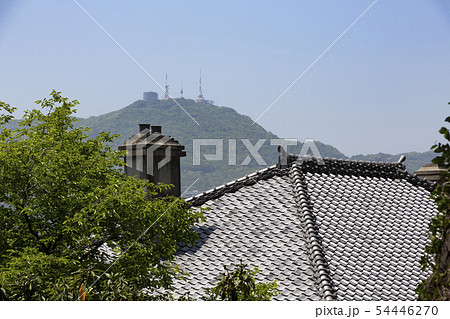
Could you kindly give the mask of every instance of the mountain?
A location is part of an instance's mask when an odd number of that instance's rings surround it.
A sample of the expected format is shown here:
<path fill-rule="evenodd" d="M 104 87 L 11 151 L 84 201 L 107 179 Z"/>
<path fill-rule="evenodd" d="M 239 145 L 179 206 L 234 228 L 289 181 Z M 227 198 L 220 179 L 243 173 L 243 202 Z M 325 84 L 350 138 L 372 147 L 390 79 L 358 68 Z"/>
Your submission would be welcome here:
<path fill-rule="evenodd" d="M 89 117 L 85 119 L 79 117 L 77 125 L 92 128 L 88 135 L 92 137 L 103 131 L 121 135 L 114 145 L 119 146 L 126 139 L 138 133 L 138 124 L 148 123 L 155 125 L 162 126 L 162 133 L 173 137 L 186 147 L 187 156 L 181 159 L 182 179 L 182 191 L 193 185 L 185 196 L 210 189 L 246 175 L 276 163 L 279 156 L 276 145 L 271 145 L 270 141 L 280 138 L 257 124 L 252 125 L 253 121 L 250 117 L 240 114 L 231 108 L 204 103 L 197 103 L 193 100 L 180 98 L 175 100 L 199 123 L 197 124 L 172 100 L 137 101 L 122 109 L 98 116 Z M 332 146 L 316 141 L 316 146 L 323 157 L 382 162 L 396 162 L 402 154 L 394 155 L 381 153 L 366 155 L 357 155 L 348 157 Z M 204 155 L 217 153 L 214 146 L 201 146 L 200 165 L 194 165 L 193 156 L 193 140 L 205 139 L 222 141 L 223 156 L 216 160 L 206 160 Z M 416 152 L 404 153 L 407 158 L 405 165 L 410 173 L 427 163 L 430 163 L 435 154 L 431 151 L 420 153 Z M 249 150 L 252 146 L 257 149 L 260 142 L 261 146 L 257 151 L 261 155 L 260 164 L 256 162 Z M 299 154 L 302 146 L 300 139 L 297 146 L 288 146 L 288 153 Z M 237 151 L 229 153 L 229 149 L 235 142 Z M 18 125 L 16 120 L 6 126 L 12 128 Z M 248 164 L 245 160 L 248 155 L 251 160 Z M 232 160 L 234 153 L 237 160 Z"/>
<path fill-rule="evenodd" d="M 78 125 L 91 128 L 90 136 L 94 136 L 103 131 L 119 134 L 123 137 L 116 142 L 116 146 L 120 145 L 123 141 L 137 133 L 139 123 L 147 123 L 162 126 L 162 133 L 173 137 L 186 147 L 187 156 L 181 160 L 182 174 L 182 189 L 186 189 L 198 178 L 197 182 L 192 186 L 191 191 L 203 191 L 249 174 L 257 170 L 276 163 L 278 158 L 277 146 L 269 144 L 272 139 L 280 139 L 274 134 L 267 131 L 258 124 L 254 124 L 250 117 L 237 113 L 233 108 L 216 106 L 206 103 L 197 103 L 193 100 L 187 99 L 175 99 L 198 123 L 197 124 L 172 100 L 137 101 L 122 109 L 102 115 L 79 120 Z M 209 161 L 205 159 L 204 154 L 216 154 L 215 146 L 201 146 L 201 165 L 194 165 L 193 158 L 193 141 L 202 139 L 213 139 L 223 142 L 223 155 L 219 160 Z M 338 157 L 346 157 L 332 146 L 317 142 L 316 145 L 323 156 Z M 247 149 L 254 146 L 257 150 L 258 142 L 262 145 L 257 152 L 262 156 L 258 164 Z M 298 153 L 302 147 L 300 142 L 297 147 L 289 146 L 288 151 L 292 153 Z M 229 152 L 230 147 L 236 143 L 236 152 Z M 252 160 L 248 164 L 244 161 L 247 156 Z M 229 159 L 235 154 L 236 160 Z"/>
<path fill-rule="evenodd" d="M 280 138 L 257 124 L 252 125 L 254 121 L 249 117 L 238 113 L 232 108 L 212 105 L 207 103 L 197 103 L 193 100 L 180 98 L 175 100 L 199 123 L 197 124 L 172 100 L 137 101 L 122 109 L 102 115 L 79 120 L 78 125 L 92 128 L 89 135 L 94 136 L 103 131 L 119 134 L 123 137 L 116 142 L 116 147 L 126 139 L 138 133 L 138 123 L 146 123 L 162 126 L 162 133 L 173 137 L 186 147 L 187 156 L 181 160 L 182 174 L 182 189 L 186 190 L 198 177 L 198 180 L 189 191 L 190 194 L 207 190 L 251 173 L 257 170 L 276 163 L 278 158 L 277 146 L 270 144 L 270 140 Z M 201 146 L 201 165 L 194 165 L 193 156 L 193 140 L 212 139 L 222 141 L 223 145 L 223 156 L 218 160 L 206 160 L 203 154 L 216 154 L 215 146 Z M 424 164 L 430 162 L 433 157 L 432 151 L 423 153 L 407 153 L 406 165 L 410 171 L 415 170 Z M 349 158 L 332 146 L 319 142 L 315 143 L 322 157 L 339 158 Z M 400 155 L 380 154 L 373 155 L 358 155 L 349 159 L 394 162 L 398 160 Z M 262 156 L 259 164 L 254 160 L 244 142 L 251 146 L 258 145 L 258 140 L 261 146 L 257 152 Z M 298 146 L 288 146 L 288 152 L 296 154 L 300 152 L 302 144 L 298 140 Z M 236 161 L 230 160 L 230 146 L 236 143 Z M 249 155 L 251 160 L 248 164 L 244 160 Z"/>

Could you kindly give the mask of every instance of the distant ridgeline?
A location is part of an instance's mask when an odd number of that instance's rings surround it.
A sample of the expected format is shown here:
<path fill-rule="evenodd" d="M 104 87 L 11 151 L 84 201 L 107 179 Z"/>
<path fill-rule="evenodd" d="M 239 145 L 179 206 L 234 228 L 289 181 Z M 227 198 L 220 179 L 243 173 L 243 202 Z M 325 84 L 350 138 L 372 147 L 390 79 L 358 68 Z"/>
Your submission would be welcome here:
<path fill-rule="evenodd" d="M 89 135 L 94 136 L 103 131 L 119 134 L 123 137 L 116 142 L 116 146 L 135 134 L 138 123 L 147 123 L 162 126 L 162 133 L 173 137 L 186 147 L 187 156 L 181 160 L 182 178 L 182 189 L 186 190 L 198 177 L 199 179 L 191 188 L 189 194 L 196 191 L 204 191 L 249 174 L 257 170 L 276 163 L 278 158 L 277 146 L 270 145 L 270 139 L 279 139 L 276 135 L 267 131 L 258 124 L 252 125 L 253 121 L 250 117 L 237 113 L 233 108 L 216 106 L 208 103 L 200 103 L 190 99 L 178 98 L 177 102 L 201 125 L 196 124 L 173 100 L 156 100 L 147 101 L 139 100 L 122 109 L 102 115 L 85 119 L 79 119 L 78 125 L 92 128 Z M 206 160 L 203 154 L 216 154 L 216 146 L 201 146 L 200 165 L 193 165 L 193 139 L 223 139 L 223 155 L 221 160 Z M 407 159 L 405 163 L 410 173 L 434 159 L 433 151 L 421 153 L 406 153 Z M 373 155 L 358 155 L 349 159 L 394 162 L 398 160 L 400 155 L 380 154 Z M 338 158 L 349 158 L 333 147 L 316 141 L 317 147 L 323 157 Z M 242 140 L 247 138 L 251 145 L 256 145 L 260 139 L 266 139 L 258 151 L 265 163 L 257 163 Z M 288 146 L 288 152 L 297 154 L 300 152 L 303 141 L 299 141 L 298 146 Z M 252 161 L 247 165 L 240 165 L 248 155 Z M 230 143 L 232 152 L 236 154 L 236 160 L 230 159 Z M 233 139 L 237 150 L 233 152 Z"/>
<path fill-rule="evenodd" d="M 85 119 L 80 118 L 77 125 L 91 128 L 89 135 L 93 137 L 102 132 L 109 132 L 122 135 L 120 139 L 115 142 L 116 148 L 125 140 L 135 134 L 139 123 L 147 123 L 162 126 L 162 133 L 173 137 L 185 146 L 187 156 L 181 160 L 182 192 L 198 178 L 199 179 L 186 195 L 191 195 L 223 184 L 251 173 L 257 170 L 276 163 L 278 158 L 277 146 L 270 145 L 270 140 L 279 138 L 274 134 L 267 131 L 258 124 L 252 125 L 253 121 L 250 117 L 237 113 L 233 108 L 216 106 L 206 102 L 199 102 L 189 99 L 180 98 L 175 100 L 201 125 L 196 124 L 173 100 L 160 100 L 156 99 L 149 101 L 139 100 L 122 109 L 98 116 Z M 396 162 L 401 154 L 394 155 L 381 153 L 368 155 L 356 155 L 349 158 L 332 146 L 315 141 L 319 151 L 323 157 L 382 162 Z M 193 139 L 219 139 L 223 141 L 223 155 L 221 160 L 206 160 L 203 155 L 216 153 L 215 146 L 201 146 L 200 165 L 193 165 Z M 432 151 L 403 153 L 407 157 L 405 164 L 409 172 L 413 172 L 436 157 Z M 266 139 L 258 151 L 265 163 L 258 164 L 250 153 L 242 139 L 246 139 L 257 148 L 256 144 L 261 139 Z M 288 146 L 288 153 L 299 154 L 303 141 L 299 140 L 297 146 Z M 234 140 L 236 145 L 236 160 L 230 160 L 230 143 L 232 148 Z M 241 165 L 248 155 L 252 161 L 247 165 Z M 17 126 L 16 120 L 6 125 L 11 129 Z"/>

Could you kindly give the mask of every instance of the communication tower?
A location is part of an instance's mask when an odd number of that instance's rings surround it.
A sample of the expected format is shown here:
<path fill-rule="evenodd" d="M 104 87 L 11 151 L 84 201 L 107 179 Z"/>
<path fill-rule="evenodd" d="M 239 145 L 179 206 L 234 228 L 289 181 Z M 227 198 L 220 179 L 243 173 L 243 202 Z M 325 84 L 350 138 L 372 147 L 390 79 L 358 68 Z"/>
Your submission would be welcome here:
<path fill-rule="evenodd" d="M 166 80 L 165 91 L 164 100 L 168 100 L 169 98 L 169 86 L 167 80 L 167 73 L 166 76 Z"/>
<path fill-rule="evenodd" d="M 201 75 L 201 71 L 200 69 L 200 73 L 199 88 L 199 94 L 196 100 L 196 102 L 203 102 L 204 100 L 204 98 L 202 92 L 202 84 Z"/>

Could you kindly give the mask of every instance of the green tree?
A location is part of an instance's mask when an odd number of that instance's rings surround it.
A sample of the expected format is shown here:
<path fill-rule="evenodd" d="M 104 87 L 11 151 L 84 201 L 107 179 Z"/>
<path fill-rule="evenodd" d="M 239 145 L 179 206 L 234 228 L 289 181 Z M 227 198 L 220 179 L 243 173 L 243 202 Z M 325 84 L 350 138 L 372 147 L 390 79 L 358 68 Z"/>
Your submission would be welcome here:
<path fill-rule="evenodd" d="M 224 265 L 225 272 L 221 274 L 219 281 L 216 286 L 211 289 L 207 289 L 207 295 L 206 300 L 240 301 L 266 301 L 279 294 L 278 285 L 276 280 L 266 283 L 257 283 L 255 277 L 259 272 L 258 268 L 248 269 L 246 264 L 243 264 L 242 259 L 239 264 L 235 265 L 229 269 Z"/>
<path fill-rule="evenodd" d="M 421 260 L 422 270 L 431 270 L 431 275 L 420 284 L 417 289 L 419 300 L 450 300 L 450 174 L 449 170 L 450 166 L 450 147 L 449 143 L 438 143 L 432 146 L 434 152 L 440 154 L 431 161 L 444 169 L 441 175 L 441 181 L 432 193 L 432 197 L 435 201 L 437 205 L 438 213 L 431 221 L 429 230 L 430 244 L 426 246 L 425 253 Z M 450 133 L 447 127 L 442 127 L 439 132 L 443 135 L 446 140 L 450 142 Z M 450 124 L 450 116 L 444 120 Z"/>
<path fill-rule="evenodd" d="M 14 108 L 0 101 L 0 300 L 133 300 L 169 298 L 173 279 L 184 275 L 173 262 L 178 243 L 190 245 L 196 242 L 198 235 L 190 226 L 204 219 L 203 211 L 190 209 L 184 201 L 173 197 L 157 198 L 157 193 L 168 185 L 156 185 L 122 174 L 122 154 L 110 146 L 118 136 L 103 132 L 94 138 L 87 138 L 88 128 L 74 128 L 77 100 L 70 101 L 58 92 L 53 91 L 50 98 L 35 102 L 43 108 L 26 112 L 16 129 L 9 129 L 4 125 L 13 120 Z M 157 291 L 168 291 L 167 295 L 159 295 Z"/>

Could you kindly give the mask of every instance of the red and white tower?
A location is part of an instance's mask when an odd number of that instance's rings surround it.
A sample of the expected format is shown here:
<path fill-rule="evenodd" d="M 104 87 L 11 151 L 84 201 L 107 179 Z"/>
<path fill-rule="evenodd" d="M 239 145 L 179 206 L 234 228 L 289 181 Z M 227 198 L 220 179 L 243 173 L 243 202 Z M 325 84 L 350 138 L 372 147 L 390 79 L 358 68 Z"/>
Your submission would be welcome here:
<path fill-rule="evenodd" d="M 203 94 L 202 93 L 202 89 L 201 84 L 202 86 L 201 75 L 201 71 L 200 69 L 200 74 L 199 89 L 199 94 L 196 100 L 196 102 L 203 102 L 204 100 Z"/>
<path fill-rule="evenodd" d="M 165 91 L 164 100 L 168 100 L 169 98 L 169 86 L 167 80 L 167 73 L 166 76 L 166 80 Z"/>

